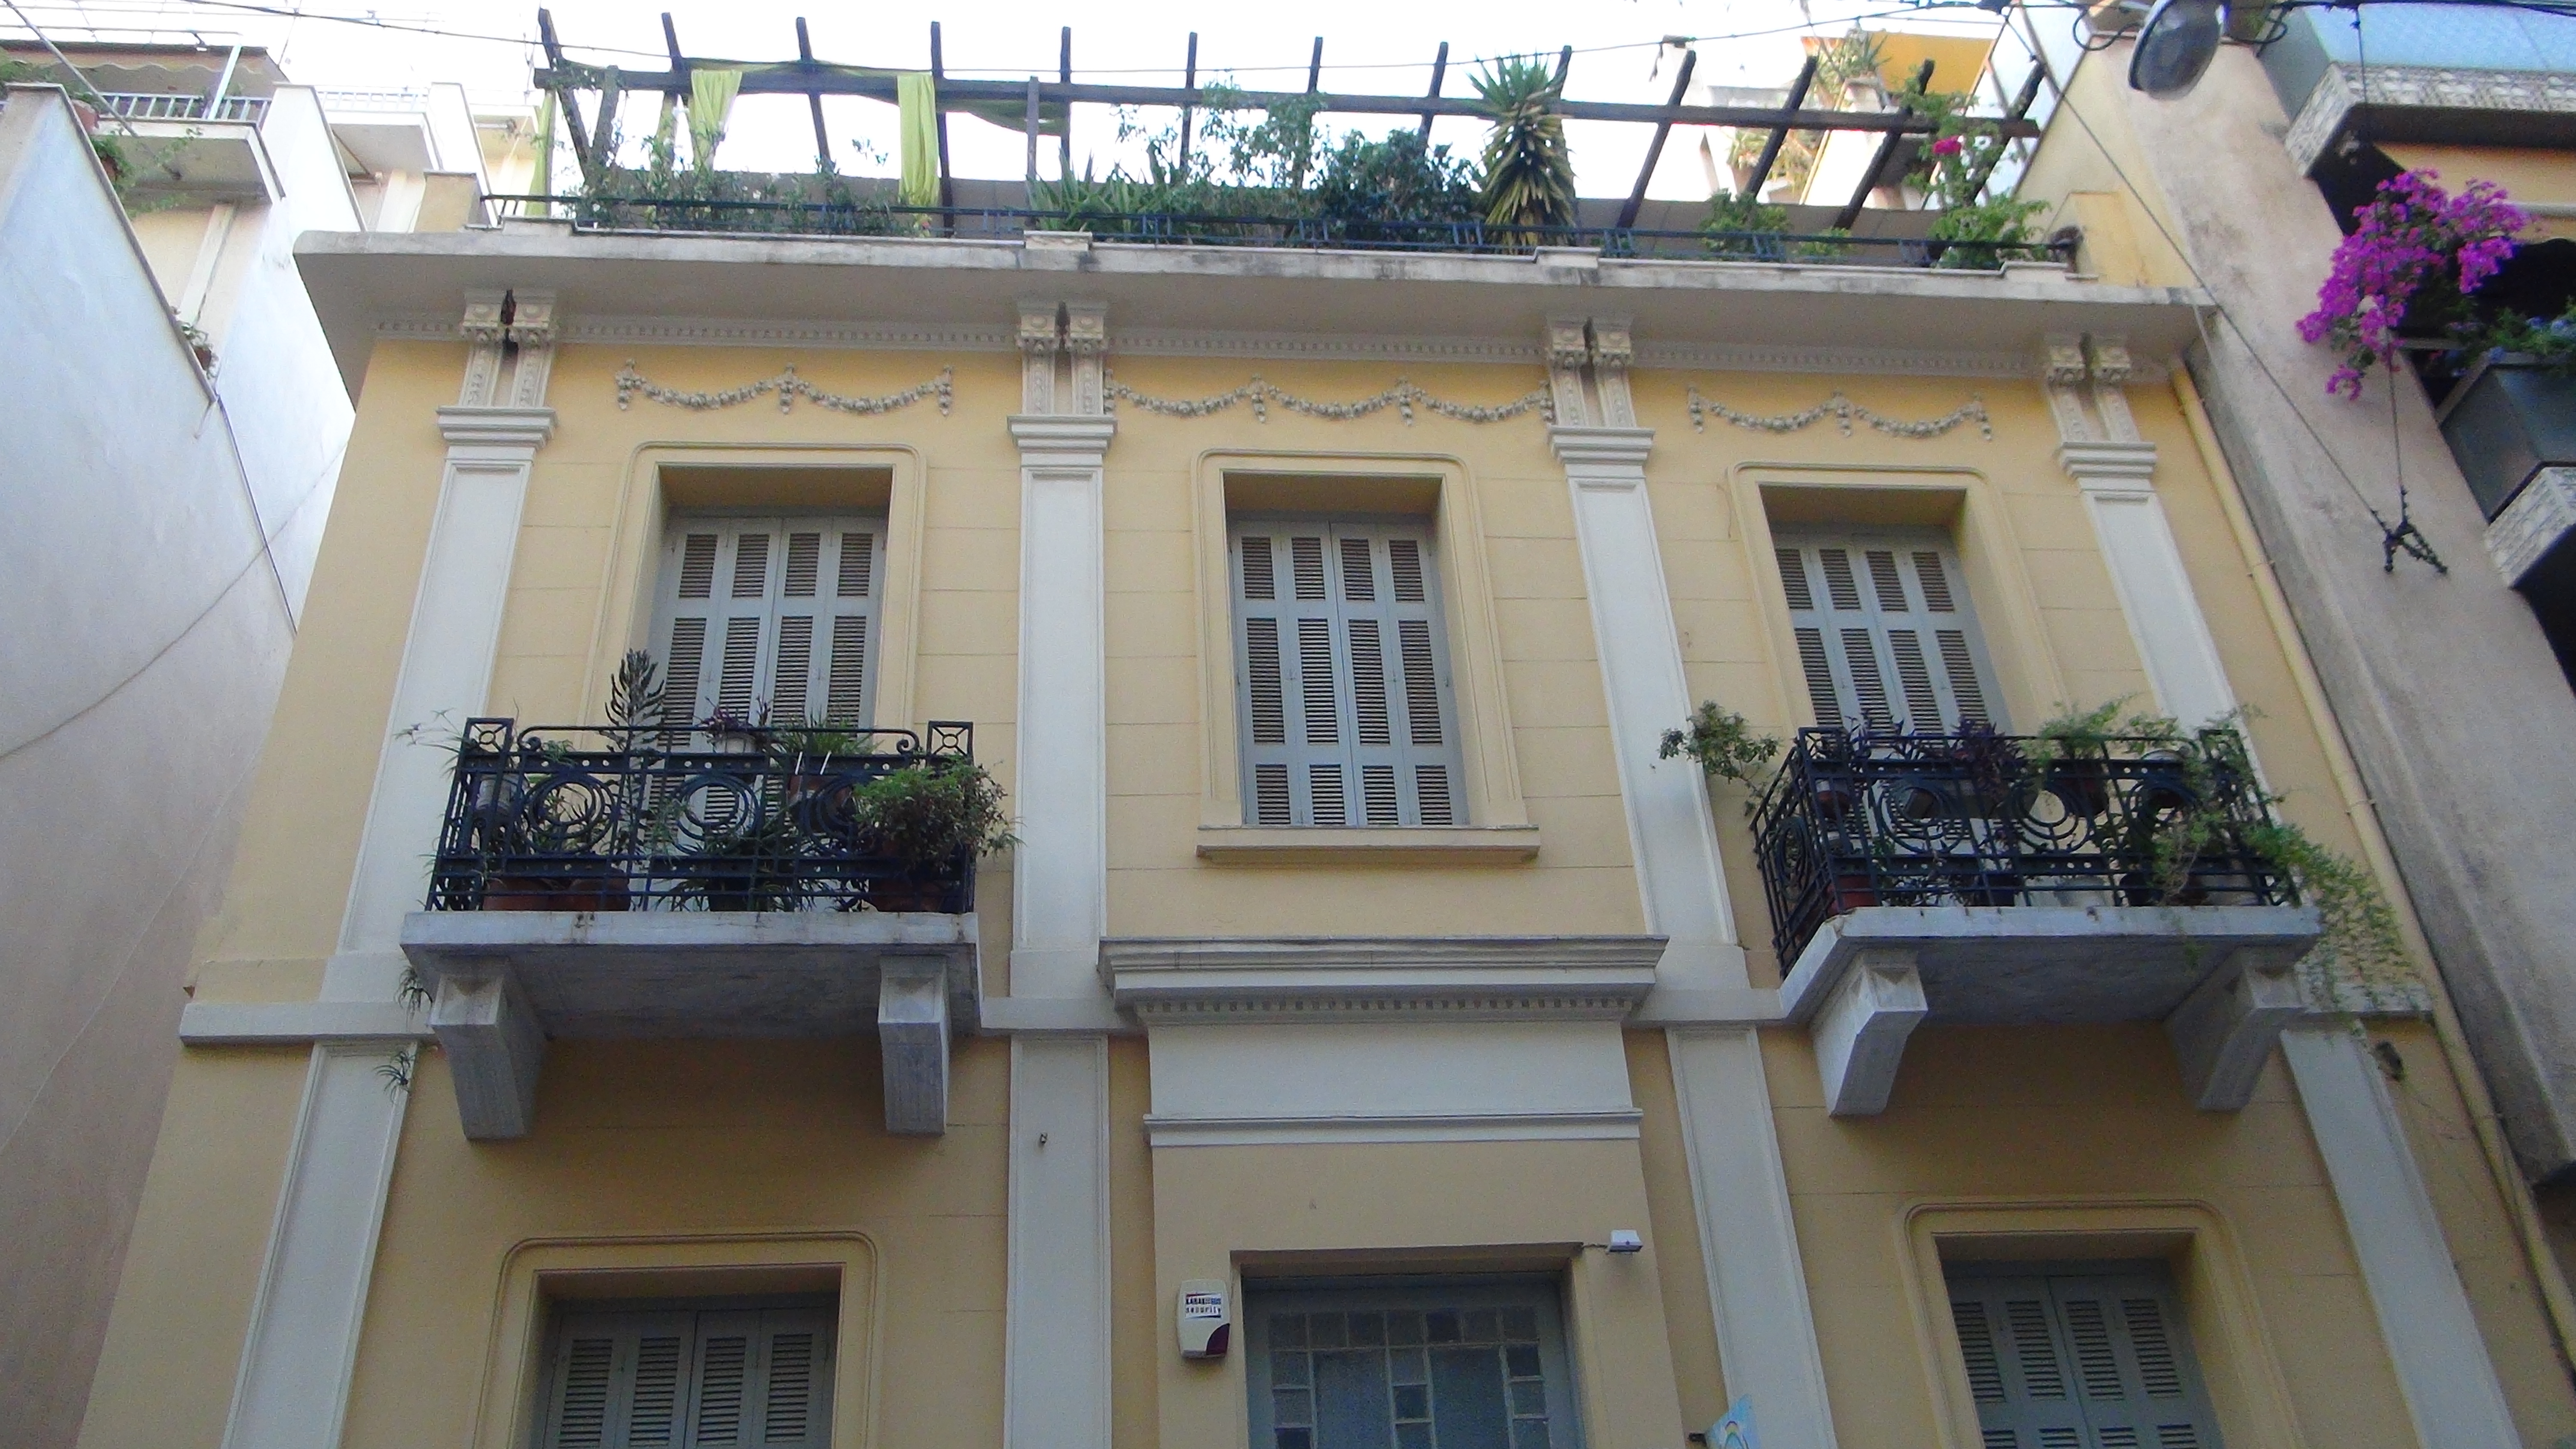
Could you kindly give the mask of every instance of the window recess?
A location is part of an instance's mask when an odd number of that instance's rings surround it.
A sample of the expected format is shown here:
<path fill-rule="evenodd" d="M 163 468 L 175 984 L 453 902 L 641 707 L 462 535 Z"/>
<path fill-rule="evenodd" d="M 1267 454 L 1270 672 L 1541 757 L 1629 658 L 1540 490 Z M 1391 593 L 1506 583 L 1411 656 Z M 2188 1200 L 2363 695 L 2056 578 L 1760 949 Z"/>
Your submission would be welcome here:
<path fill-rule="evenodd" d="M 1970 724 L 2002 727 L 1994 674 L 1965 589 L 1965 576 L 1947 540 L 1932 531 L 1853 534 L 1782 530 L 1773 539 L 1803 681 L 1819 728 L 1940 735 Z"/>
<path fill-rule="evenodd" d="M 668 530 L 660 572 L 654 647 L 663 666 L 672 717 L 683 711 L 696 727 L 718 718 L 747 725 L 801 726 L 812 720 L 859 728 L 873 722 L 875 666 L 880 638 L 884 519 L 857 515 L 797 515 L 771 518 L 681 517 Z"/>
<path fill-rule="evenodd" d="M 1979 1415 L 1983 1449 L 2221 1449 L 2219 1435 L 2169 1275 L 2160 1262 L 2036 1267 L 2017 1265 L 1953 1265 L 1947 1286 L 1969 1385 Z"/>
<path fill-rule="evenodd" d="M 1307 826 L 1446 826 L 1467 824 L 1463 771 L 1431 533 L 1426 525 L 1396 522 L 1253 521 L 1234 524 L 1231 543 L 1246 824 Z"/>
<path fill-rule="evenodd" d="M 675 1304 L 561 1309 L 551 1339 L 544 1404 L 542 1449 L 712 1449 L 759 1445 L 761 1449 L 824 1449 L 830 1440 L 835 1312 L 829 1301 L 799 1300 L 760 1306 Z"/>
<path fill-rule="evenodd" d="M 1247 1369 L 1253 1449 L 1581 1449 L 1575 1389 L 1553 1282 L 1491 1282 L 1383 1288 L 1247 1288 Z"/>

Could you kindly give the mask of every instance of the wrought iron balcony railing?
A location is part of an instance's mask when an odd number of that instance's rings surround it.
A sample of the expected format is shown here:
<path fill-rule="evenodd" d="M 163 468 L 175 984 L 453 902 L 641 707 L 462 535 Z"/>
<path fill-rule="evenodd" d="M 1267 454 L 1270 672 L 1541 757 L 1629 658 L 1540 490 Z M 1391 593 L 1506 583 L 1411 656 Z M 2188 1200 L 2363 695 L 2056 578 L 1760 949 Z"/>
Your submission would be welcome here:
<path fill-rule="evenodd" d="M 2207 729 L 2188 742 L 2137 737 L 2078 743 L 1973 730 L 1932 736 L 1802 730 L 1754 810 L 1756 845 L 1782 970 L 1789 970 L 1828 919 L 1867 906 L 2171 906 L 2296 904 L 2295 888 L 2285 872 L 2255 848 L 2253 833 L 2272 821 L 2235 731 Z"/>
<path fill-rule="evenodd" d="M 971 723 L 933 720 L 923 736 L 909 730 L 747 730 L 713 733 L 638 727 L 519 727 L 510 719 L 474 719 L 458 740 L 454 778 L 426 905 L 431 911 L 972 911 L 974 862 L 972 848 L 924 849 L 943 838 L 938 802 L 889 820 L 887 786 L 900 771 L 973 771 Z"/>

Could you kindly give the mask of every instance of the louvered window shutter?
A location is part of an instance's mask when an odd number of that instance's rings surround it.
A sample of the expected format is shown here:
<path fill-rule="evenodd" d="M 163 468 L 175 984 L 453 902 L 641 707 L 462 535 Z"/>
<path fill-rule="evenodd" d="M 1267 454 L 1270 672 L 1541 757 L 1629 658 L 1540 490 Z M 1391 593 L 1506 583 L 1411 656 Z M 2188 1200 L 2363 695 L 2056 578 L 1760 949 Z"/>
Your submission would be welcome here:
<path fill-rule="evenodd" d="M 1937 735 L 1970 723 L 1999 725 L 1990 667 L 1954 554 L 1937 534 L 1829 535 L 1785 531 L 1775 536 L 1776 553 L 1804 682 L 1819 727 Z"/>
<path fill-rule="evenodd" d="M 821 1449 L 830 1439 L 834 1315 L 824 1307 L 710 1311 L 591 1312 L 566 1315 L 557 1332 L 547 1410 L 545 1449 Z"/>
<path fill-rule="evenodd" d="M 2161 1274 L 2074 1274 L 2040 1277 L 1954 1278 L 1949 1285 L 1952 1310 L 1986 1449 L 2219 1449 L 2220 1440 L 2194 1359 L 2178 1302 Z"/>
<path fill-rule="evenodd" d="M 883 539 L 881 519 L 820 515 L 779 518 L 682 518 L 674 521 L 665 547 L 655 636 L 675 714 L 685 700 L 692 725 L 719 715 L 753 724 L 798 725 L 820 720 L 861 727 L 871 722 Z"/>
<path fill-rule="evenodd" d="M 1237 524 L 1232 547 L 1247 821 L 1254 824 L 1344 826 L 1452 825 L 1465 823 L 1460 750 L 1450 698 L 1447 646 L 1428 529 L 1400 523 L 1296 522 Z"/>

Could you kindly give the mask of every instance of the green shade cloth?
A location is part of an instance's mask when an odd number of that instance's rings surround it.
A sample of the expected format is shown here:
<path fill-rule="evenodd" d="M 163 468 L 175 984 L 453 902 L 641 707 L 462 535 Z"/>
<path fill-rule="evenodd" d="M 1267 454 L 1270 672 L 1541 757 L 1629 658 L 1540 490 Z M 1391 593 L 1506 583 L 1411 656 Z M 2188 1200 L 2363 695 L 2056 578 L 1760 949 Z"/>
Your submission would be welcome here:
<path fill-rule="evenodd" d="M 900 193 L 906 206 L 927 206 L 937 202 L 939 194 L 939 149 L 937 131 L 937 99 L 932 76 L 925 72 L 904 72 L 896 76 L 899 118 Z"/>
<path fill-rule="evenodd" d="M 693 144 L 693 159 L 699 167 L 712 167 L 717 146 L 721 142 L 731 106 L 740 89 L 744 72 L 739 68 L 694 68 L 690 70 L 689 121 Z"/>

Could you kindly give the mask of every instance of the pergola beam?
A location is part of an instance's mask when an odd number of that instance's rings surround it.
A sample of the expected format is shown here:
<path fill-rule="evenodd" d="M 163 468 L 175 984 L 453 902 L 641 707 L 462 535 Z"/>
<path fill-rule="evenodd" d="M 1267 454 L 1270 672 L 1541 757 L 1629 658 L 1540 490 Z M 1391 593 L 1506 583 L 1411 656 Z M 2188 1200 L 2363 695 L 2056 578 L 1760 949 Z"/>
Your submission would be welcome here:
<path fill-rule="evenodd" d="M 1673 105 L 1557 99 L 1550 112 L 1568 119 L 1800 131 L 1929 134 L 1933 122 L 1908 112 L 1851 112 L 1819 109 Z M 745 71 L 740 94 L 847 94 L 894 102 L 895 85 L 891 77 L 856 74 L 820 63 L 781 62 Z M 1205 88 L 1068 83 L 1041 83 L 1042 103 L 1173 107 L 1209 105 Z M 1321 113 L 1358 115 L 1449 116 L 1491 119 L 1479 100 L 1461 97 L 1361 95 L 1317 92 Z M 1025 98 L 1025 82 L 942 77 L 937 83 L 946 112 L 948 101 L 1000 101 L 1015 105 Z M 548 90 L 598 89 L 601 70 L 567 63 L 536 72 L 535 85 Z M 686 79 L 665 71 L 622 74 L 623 90 L 686 93 Z M 1267 109 L 1307 99 L 1301 92 L 1236 92 L 1228 99 L 1245 109 Z M 1996 122 L 2006 138 L 2036 138 L 2040 128 L 2025 119 Z"/>
<path fill-rule="evenodd" d="M 1671 128 L 1671 122 L 1660 122 L 1657 126 L 1632 191 L 1621 211 L 1617 225 L 1624 228 L 1633 226 L 1644 201 L 1651 179 L 1659 162 Z M 1696 50 L 1685 50 L 1668 106 L 1678 106 L 1685 96 L 1697 59 Z"/>
<path fill-rule="evenodd" d="M 1871 192 L 1879 186 L 1881 177 L 1891 163 L 1902 141 L 1904 133 L 1893 129 L 1885 132 L 1882 142 L 1847 203 L 1834 222 L 1835 229 L 1848 229 L 1858 218 Z M 1916 74 L 1910 91 L 1920 94 L 1927 89 L 1935 64 L 1927 58 Z M 1910 107 L 1901 106 L 1895 114 L 1901 117 L 1912 115 Z"/>
<path fill-rule="evenodd" d="M 1448 60 L 1449 44 L 1445 40 L 1439 44 L 1427 97 L 1435 101 L 1440 98 Z M 1420 129 L 1420 138 L 1427 144 L 1436 114 L 1433 110 L 1425 109 L 1421 112 Z"/>
<path fill-rule="evenodd" d="M 805 93 L 809 102 L 816 143 L 818 168 L 829 168 L 833 163 L 820 93 L 809 90 Z M 795 23 L 800 61 L 810 64 L 813 60 L 806 18 L 799 15 Z"/>
<path fill-rule="evenodd" d="M 1785 119 L 1773 125 L 1747 183 L 1741 189 L 1741 194 L 1758 204 L 1760 195 L 1793 127 Z M 1787 94 L 1780 115 L 1792 118 L 1799 113 L 1810 89 L 1819 64 L 1818 57 L 1810 54 Z"/>

